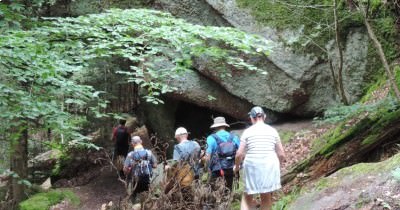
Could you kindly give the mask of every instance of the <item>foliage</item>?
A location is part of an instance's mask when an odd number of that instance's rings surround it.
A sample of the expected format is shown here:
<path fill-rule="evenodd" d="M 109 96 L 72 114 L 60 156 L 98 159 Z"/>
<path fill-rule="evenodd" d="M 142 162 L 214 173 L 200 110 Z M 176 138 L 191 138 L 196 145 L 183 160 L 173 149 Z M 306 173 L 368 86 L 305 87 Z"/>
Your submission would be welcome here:
<path fill-rule="evenodd" d="M 389 123 L 396 119 L 399 114 L 399 105 L 398 101 L 391 97 L 388 97 L 372 104 L 357 104 L 350 106 L 345 106 L 335 107 L 334 109 L 330 109 L 322 120 L 318 121 L 318 123 L 339 123 L 336 127 L 322 136 L 320 141 L 315 141 L 313 148 L 314 151 L 319 151 L 319 154 L 328 156 L 333 152 L 335 148 L 344 143 L 366 129 L 372 130 L 362 142 L 363 145 L 374 142 L 380 133 L 379 131 Z M 353 123 L 349 122 L 353 120 Z"/>
<path fill-rule="evenodd" d="M 389 62 L 393 61 L 400 56 L 398 41 L 399 37 L 398 29 L 396 27 L 396 15 L 393 14 L 393 9 L 395 2 L 391 1 L 386 2 L 381 0 L 377 0 L 375 1 L 371 1 L 369 12 L 369 18 L 372 26 L 384 50 L 386 56 Z"/>
<path fill-rule="evenodd" d="M 231 28 L 206 27 L 189 24 L 182 20 L 176 19 L 169 14 L 146 10 L 111 10 L 107 13 L 75 18 L 59 19 L 48 26 L 39 29 L 50 34 L 49 41 L 62 41 L 63 45 L 74 44 L 78 46 L 75 58 L 80 63 L 88 62 L 94 58 L 121 57 L 132 64 L 130 68 L 116 72 L 127 76 L 129 82 L 135 82 L 149 93 L 146 100 L 159 103 L 158 96 L 172 90 L 168 83 L 180 72 L 190 69 L 192 64 L 191 58 L 205 54 L 218 61 L 223 62 L 240 69 L 259 70 L 241 58 L 241 54 L 264 54 L 270 51 L 268 43 L 262 39 Z M 174 66 L 164 65 L 170 61 Z M 69 53 L 73 54 L 70 49 Z"/>
<path fill-rule="evenodd" d="M 289 29 L 297 31 L 299 39 L 286 41 L 287 44 L 292 45 L 298 50 L 302 50 L 308 52 L 316 52 L 325 51 L 325 47 L 328 42 L 334 39 L 333 14 L 333 0 L 326 0 L 322 1 L 310 0 L 303 1 L 293 0 L 286 1 L 278 0 L 236 0 L 239 6 L 250 9 L 251 13 L 260 24 L 277 28 L 279 30 L 285 30 Z M 399 37 L 396 28 L 394 11 L 395 3 L 390 1 L 386 1 L 376 0 L 371 2 L 369 13 L 372 23 L 385 51 L 388 60 L 393 61 L 399 54 L 398 45 L 394 44 Z M 363 26 L 363 18 L 359 11 L 350 9 L 352 6 L 344 1 L 339 1 L 338 10 L 339 23 L 341 39 L 345 39 L 349 29 Z"/>
<path fill-rule="evenodd" d="M 328 123 L 333 124 L 347 120 L 359 116 L 364 113 L 374 113 L 382 111 L 388 111 L 395 110 L 399 106 L 397 100 L 391 97 L 386 98 L 373 103 L 368 104 L 364 104 L 360 102 L 352 105 L 347 106 L 339 105 L 341 106 L 336 106 L 329 108 L 324 112 L 324 116 L 320 118 L 315 118 L 315 122 L 321 124 Z"/>
<path fill-rule="evenodd" d="M 42 8 L 49 5 L 53 5 L 57 0 L 33 0 L 29 1 L 17 0 L 10 0 L 6 3 L 0 2 L 0 33 L 12 29 L 16 29 L 29 28 L 36 25 L 38 17 L 40 16 L 40 12 Z"/>
<path fill-rule="evenodd" d="M 44 192 L 33 195 L 32 197 L 20 203 L 19 206 L 21 210 L 41 210 L 48 209 L 52 206 L 60 202 L 65 199 L 69 201 L 70 203 L 74 205 L 78 205 L 80 201 L 78 197 L 71 191 L 67 190 L 51 190 L 48 192 Z"/>
<path fill-rule="evenodd" d="M 279 132 L 281 140 L 282 143 L 285 144 L 290 143 L 290 142 L 295 135 L 295 132 L 291 131 L 283 131 Z"/>
<path fill-rule="evenodd" d="M 281 192 L 278 192 L 281 194 L 279 200 L 273 203 L 272 210 L 280 210 L 287 209 L 291 202 L 293 201 L 299 196 L 300 192 L 300 188 L 296 187 L 293 187 L 295 188 L 291 190 L 290 193 L 289 193 L 285 195 Z"/>

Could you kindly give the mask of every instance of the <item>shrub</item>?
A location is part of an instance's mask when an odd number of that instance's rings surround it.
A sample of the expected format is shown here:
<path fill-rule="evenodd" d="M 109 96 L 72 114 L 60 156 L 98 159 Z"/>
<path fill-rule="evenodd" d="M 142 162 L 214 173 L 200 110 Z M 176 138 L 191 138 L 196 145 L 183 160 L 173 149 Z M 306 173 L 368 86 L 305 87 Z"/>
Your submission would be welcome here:
<path fill-rule="evenodd" d="M 74 205 L 78 205 L 80 201 L 78 197 L 71 191 L 67 190 L 50 190 L 52 191 L 39 193 L 34 195 L 30 198 L 20 203 L 19 206 L 20 210 L 43 210 L 48 209 L 52 206 L 60 202 L 65 199 L 69 201 Z"/>

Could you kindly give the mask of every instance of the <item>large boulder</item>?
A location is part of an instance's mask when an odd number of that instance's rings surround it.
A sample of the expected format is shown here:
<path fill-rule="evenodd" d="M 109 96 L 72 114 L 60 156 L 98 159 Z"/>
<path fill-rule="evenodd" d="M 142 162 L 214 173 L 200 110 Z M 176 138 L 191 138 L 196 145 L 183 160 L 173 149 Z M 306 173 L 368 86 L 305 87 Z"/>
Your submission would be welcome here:
<path fill-rule="evenodd" d="M 48 177 L 51 175 L 53 169 L 60 158 L 61 156 L 61 151 L 57 150 L 58 149 L 54 149 L 42 153 L 33 158 L 29 160 L 28 161 L 28 171 L 29 169 L 31 175 L 32 175 L 31 179 L 35 181 L 43 181 Z"/>
<path fill-rule="evenodd" d="M 154 0 L 152 7 L 156 9 L 168 12 L 177 17 L 179 17 L 189 21 L 190 22 L 201 25 L 224 26 L 231 26 L 224 18 L 220 16 L 218 12 L 204 0 Z"/>
<path fill-rule="evenodd" d="M 253 103 L 264 106 L 275 111 L 298 114 L 296 115 L 311 115 L 322 111 L 328 107 L 337 103 L 339 100 L 333 90 L 333 85 L 328 62 L 315 55 L 296 52 L 281 41 L 284 40 L 287 44 L 291 40 L 296 40 L 301 32 L 286 30 L 278 31 L 270 27 L 261 25 L 251 16 L 250 11 L 238 7 L 235 0 L 205 0 L 217 11 L 233 26 L 249 33 L 258 34 L 272 41 L 274 48 L 270 56 L 258 61 L 258 66 L 270 73 L 269 76 L 253 76 L 249 73 L 228 79 L 221 80 L 210 72 L 209 62 L 205 59 L 198 59 L 197 66 L 200 72 L 221 84 L 231 93 L 247 99 Z M 358 100 L 362 94 L 365 79 L 369 74 L 367 66 L 368 37 L 363 28 L 355 28 L 350 30 L 346 38 L 344 53 L 344 87 L 347 94 L 352 102 Z M 333 41 L 324 46 L 333 59 L 333 64 L 337 63 L 336 49 Z M 258 84 L 256 88 L 248 88 L 244 89 L 241 83 L 250 84 Z"/>
<path fill-rule="evenodd" d="M 400 153 L 385 161 L 377 163 L 362 163 L 346 168 L 344 168 L 329 176 L 322 179 L 315 183 L 311 184 L 301 191 L 301 193 L 290 205 L 288 209 L 305 210 L 332 209 L 400 209 L 400 179 Z"/>

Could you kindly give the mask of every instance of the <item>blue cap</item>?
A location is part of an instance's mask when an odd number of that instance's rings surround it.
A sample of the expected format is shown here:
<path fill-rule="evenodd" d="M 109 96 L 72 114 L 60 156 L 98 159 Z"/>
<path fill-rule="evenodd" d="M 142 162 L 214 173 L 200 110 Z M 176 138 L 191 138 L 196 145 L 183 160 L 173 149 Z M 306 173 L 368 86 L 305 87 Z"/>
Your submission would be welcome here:
<path fill-rule="evenodd" d="M 255 108 L 254 106 L 248 114 L 250 115 L 250 117 L 254 118 L 262 116 L 266 115 L 265 114 L 262 108 L 258 106 L 255 106 Z"/>

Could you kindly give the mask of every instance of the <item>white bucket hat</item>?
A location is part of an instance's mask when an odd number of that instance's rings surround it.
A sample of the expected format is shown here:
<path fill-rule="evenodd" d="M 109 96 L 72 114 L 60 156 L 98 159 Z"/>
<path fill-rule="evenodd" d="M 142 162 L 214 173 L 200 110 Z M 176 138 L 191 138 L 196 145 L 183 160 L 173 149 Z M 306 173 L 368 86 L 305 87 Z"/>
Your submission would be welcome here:
<path fill-rule="evenodd" d="M 184 134 L 188 134 L 187 130 L 183 127 L 178 127 L 180 128 L 177 128 L 175 132 L 175 136 L 183 135 Z"/>
<path fill-rule="evenodd" d="M 223 127 L 230 127 L 226 122 L 224 117 L 216 117 L 214 120 L 213 126 L 212 124 L 210 127 L 210 128 Z"/>

